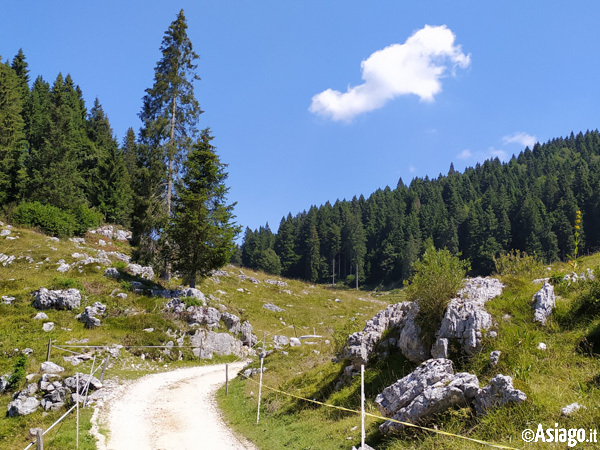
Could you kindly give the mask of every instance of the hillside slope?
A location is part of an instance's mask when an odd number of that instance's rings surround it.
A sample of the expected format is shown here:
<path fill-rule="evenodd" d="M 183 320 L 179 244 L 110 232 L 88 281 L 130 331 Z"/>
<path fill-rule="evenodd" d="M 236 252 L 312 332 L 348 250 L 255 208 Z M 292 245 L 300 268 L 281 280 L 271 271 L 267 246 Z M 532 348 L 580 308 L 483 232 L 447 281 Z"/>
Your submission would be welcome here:
<path fill-rule="evenodd" d="M 422 424 L 445 432 L 517 448 L 537 448 L 541 443 L 526 444 L 520 436 L 525 429 L 537 430 L 539 423 L 546 429 L 574 428 L 595 431 L 600 418 L 600 366 L 597 353 L 600 343 L 600 281 L 566 281 L 563 276 L 573 270 L 566 263 L 551 266 L 517 267 L 500 277 L 506 286 L 502 294 L 486 303 L 486 308 L 493 316 L 497 338 L 489 336 L 483 339 L 483 349 L 472 357 L 466 357 L 454 348 L 449 352 L 456 372 L 468 372 L 477 376 L 482 387 L 498 374 L 511 376 L 515 387 L 526 394 L 527 400 L 519 404 L 502 406 L 479 417 L 471 406 L 455 407 L 429 418 Z M 256 425 L 258 377 L 236 379 L 227 397 L 220 391 L 220 401 L 231 424 L 265 450 L 285 448 L 310 449 L 344 449 L 360 445 L 360 416 L 354 412 L 331 408 L 299 399 L 309 399 L 355 411 L 360 409 L 360 377 L 348 380 L 343 375 L 350 362 L 337 358 L 331 347 L 308 361 L 292 352 L 273 354 L 266 358 L 262 401 L 260 425 Z M 378 428 L 384 421 L 367 417 L 367 443 L 378 450 L 413 448 L 437 449 L 482 448 L 481 444 L 427 431 L 408 429 L 391 436 L 383 436 Z M 386 387 L 413 371 L 417 365 L 409 361 L 397 350 L 380 346 L 376 356 L 370 359 L 365 372 L 366 409 L 368 413 L 379 415 L 375 402 L 376 397 Z M 557 296 L 556 307 L 544 326 L 533 321 L 532 296 L 541 288 L 541 284 L 531 282 L 540 276 L 551 277 Z M 579 260 L 578 273 L 599 267 L 600 254 Z M 562 408 L 576 402 L 584 407 L 568 416 L 562 414 Z M 492 367 L 489 358 L 492 351 L 501 351 L 498 364 Z M 597 448 L 597 442 L 577 443 L 578 448 Z M 547 443 L 548 448 L 564 448 L 565 443 Z"/>
<path fill-rule="evenodd" d="M 31 382 L 37 382 L 41 362 L 45 361 L 49 338 L 57 346 L 80 342 L 93 346 L 159 346 L 175 340 L 175 336 L 188 336 L 197 331 L 179 316 L 165 311 L 166 298 L 151 297 L 148 289 L 134 293 L 137 283 L 143 283 L 146 288 L 174 289 L 179 285 L 176 279 L 166 285 L 126 273 L 124 260 L 131 250 L 126 241 L 113 240 L 101 235 L 88 233 L 83 241 L 57 240 L 30 229 L 2 226 L 11 233 L 0 237 L 0 253 L 7 256 L 0 264 L 0 375 L 12 373 L 17 358 L 26 348 L 33 351 L 27 356 L 26 373 L 32 375 Z M 371 316 L 388 302 L 372 298 L 363 292 L 309 285 L 299 281 L 275 278 L 259 272 L 241 271 L 232 265 L 197 286 L 206 296 L 208 305 L 220 308 L 250 322 L 261 341 L 266 335 L 267 347 L 273 348 L 273 335 L 282 335 L 288 337 L 317 334 L 323 336 L 315 346 L 303 346 L 297 352 L 311 364 L 317 350 L 329 355 L 336 342 L 336 331 Z M 110 378 L 134 378 L 149 372 L 199 364 L 190 347 L 181 349 L 181 362 L 177 351 L 167 356 L 161 348 L 124 348 L 117 357 L 111 357 L 106 376 Z M 66 410 L 43 412 L 39 409 L 28 416 L 0 418 L 0 447 L 5 448 L 22 448 L 30 427 L 46 428 Z M 43 321 L 32 319 L 39 311 L 32 306 L 32 293 L 43 287 L 50 289 L 76 288 L 81 291 L 82 299 L 80 308 L 71 311 L 50 309 L 42 311 L 49 317 Z M 74 441 L 74 420 L 68 419 L 64 426 L 51 431 L 46 448 L 63 448 Z M 89 330 L 75 316 L 96 302 L 100 302 L 107 307 L 105 313 L 99 316 L 101 326 Z M 72 354 L 52 347 L 51 360 L 66 368 L 65 377 L 76 372 L 89 373 L 93 361 L 86 361 L 75 367 L 63 359 Z M 120 271 L 120 279 L 104 276 L 107 262 L 75 265 L 85 257 L 98 258 L 98 251 L 105 252 L 111 260 L 110 266 Z M 28 382 L 22 379 L 17 386 L 0 395 L 0 408 L 6 408 L 13 392 L 23 388 Z M 270 302 L 283 310 L 276 312 L 263 308 Z M 235 356 L 213 357 L 213 361 L 233 361 Z M 82 441 L 83 448 L 94 448 L 93 439 Z M 54 324 L 52 331 L 43 332 L 43 325 L 50 322 Z M 97 351 L 98 363 L 105 353 Z M 57 271 L 66 265 L 71 267 L 64 272 Z M 222 323 L 219 331 L 226 331 Z"/>

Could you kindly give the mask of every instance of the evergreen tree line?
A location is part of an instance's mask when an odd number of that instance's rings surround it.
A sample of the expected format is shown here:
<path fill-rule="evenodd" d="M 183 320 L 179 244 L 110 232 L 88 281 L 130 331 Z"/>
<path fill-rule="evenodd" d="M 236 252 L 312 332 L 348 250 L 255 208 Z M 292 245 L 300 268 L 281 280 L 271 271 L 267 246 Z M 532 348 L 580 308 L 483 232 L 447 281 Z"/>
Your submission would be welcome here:
<path fill-rule="evenodd" d="M 132 228 L 135 257 L 139 262 L 156 265 L 167 280 L 174 269 L 193 286 L 198 278 L 229 261 L 234 248 L 233 240 L 239 231 L 233 220 L 233 206 L 226 203 L 226 165 L 220 161 L 211 142 L 213 138 L 209 129 L 198 130 L 197 123 L 202 111 L 194 94 L 193 83 L 198 79 L 195 61 L 198 57 L 187 34 L 187 23 L 182 9 L 164 34 L 161 47 L 162 56 L 155 66 L 153 87 L 146 89 L 140 114 L 142 125 L 138 137 L 130 127 L 121 145 L 117 142 L 107 117 L 98 99 L 88 112 L 81 90 L 69 76 L 58 75 L 52 86 L 39 75 L 30 87 L 28 64 L 22 50 L 9 62 L 0 62 L 0 203 L 9 217 L 12 211 L 28 218 L 26 223 L 39 225 L 42 221 L 30 216 L 54 214 L 56 220 L 62 211 L 84 218 L 89 208 L 102 214 L 105 222 Z M 68 225 L 55 228 L 66 231 Z"/>
<path fill-rule="evenodd" d="M 277 233 L 273 233 L 267 225 L 256 230 L 247 229 L 238 257 L 242 265 L 276 274 L 318 282 L 342 280 L 354 285 L 359 281 L 373 285 L 400 281 L 409 278 L 412 265 L 431 243 L 470 260 L 473 274 L 490 274 L 494 268 L 494 257 L 515 249 L 537 255 L 547 262 L 567 259 L 574 251 L 574 225 L 577 210 L 582 212 L 579 254 L 600 249 L 600 227 L 593 225 L 600 223 L 600 135 L 598 130 L 551 140 L 543 145 L 538 143 L 503 163 L 497 158 L 458 173 L 451 164 L 447 175 L 434 178 L 415 178 L 407 187 L 400 178 L 395 190 L 388 187 L 376 191 L 367 199 L 362 197 L 315 206 L 294 216 L 290 214 L 281 220 Z"/>
<path fill-rule="evenodd" d="M 83 204 L 102 213 L 107 222 L 129 226 L 133 207 L 135 162 L 136 156 L 135 136 L 131 128 L 123 144 L 119 146 L 111 128 L 109 120 L 97 98 L 89 112 L 86 107 L 82 92 L 69 75 L 65 77 L 59 73 L 52 85 L 39 76 L 30 84 L 30 74 L 24 53 L 21 49 L 13 60 L 0 63 L 0 205 L 15 205 L 25 201 L 37 201 L 69 212 Z"/>

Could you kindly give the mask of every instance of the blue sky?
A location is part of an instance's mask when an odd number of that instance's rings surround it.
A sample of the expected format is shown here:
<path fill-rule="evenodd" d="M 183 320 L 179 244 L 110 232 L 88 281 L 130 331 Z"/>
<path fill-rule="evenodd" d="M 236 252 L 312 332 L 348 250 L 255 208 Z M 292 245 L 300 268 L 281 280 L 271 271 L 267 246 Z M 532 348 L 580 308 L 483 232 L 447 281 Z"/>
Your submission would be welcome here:
<path fill-rule="evenodd" d="M 414 177 L 445 175 L 452 161 L 458 171 L 494 156 L 506 160 L 533 142 L 598 128 L 600 121 L 600 60 L 598 56 L 600 3 L 588 1 L 566 2 L 360 1 L 181 1 L 64 1 L 57 3 L 24 0 L 19 2 L 3 2 L 0 32 L 0 56 L 10 59 L 23 47 L 33 77 L 41 75 L 51 83 L 59 72 L 69 73 L 82 89 L 89 109 L 98 95 L 120 142 L 129 126 L 139 130 L 139 114 L 145 89 L 151 86 L 163 33 L 183 7 L 194 49 L 200 55 L 196 95 L 204 111 L 199 126 L 212 128 L 218 153 L 229 168 L 230 200 L 235 202 L 238 223 L 255 228 L 268 222 L 275 231 L 282 217 L 325 202 L 370 193 L 387 185 L 395 187 L 400 177 L 407 183 Z"/>

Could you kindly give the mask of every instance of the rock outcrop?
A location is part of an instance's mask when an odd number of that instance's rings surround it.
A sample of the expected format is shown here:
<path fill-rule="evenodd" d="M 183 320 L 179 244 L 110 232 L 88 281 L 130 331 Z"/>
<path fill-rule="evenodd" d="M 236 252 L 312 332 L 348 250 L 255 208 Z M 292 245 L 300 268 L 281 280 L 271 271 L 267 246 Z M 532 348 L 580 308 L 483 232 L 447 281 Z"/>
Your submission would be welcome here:
<path fill-rule="evenodd" d="M 263 304 L 263 308 L 275 312 L 281 312 L 285 311 L 284 309 L 279 307 L 272 303 L 265 303 L 267 304 Z"/>
<path fill-rule="evenodd" d="M 499 374 L 490 380 L 490 384 L 481 389 L 475 398 L 475 409 L 478 415 L 483 415 L 488 411 L 509 402 L 519 403 L 526 400 L 526 395 L 521 391 L 514 388 L 512 377 Z"/>
<path fill-rule="evenodd" d="M 534 306 L 534 321 L 538 322 L 545 325 L 547 319 L 551 313 L 555 305 L 555 300 L 554 287 L 550 283 L 546 282 L 542 288 L 533 296 Z"/>
<path fill-rule="evenodd" d="M 360 369 L 361 364 L 366 364 L 385 332 L 391 329 L 397 330 L 398 340 L 398 346 L 407 351 L 406 357 L 415 362 L 421 362 L 427 358 L 427 352 L 419 337 L 420 328 L 413 322 L 419 307 L 414 302 L 403 302 L 390 305 L 385 309 L 376 314 L 373 318 L 367 321 L 365 328 L 360 332 L 353 333 L 348 338 L 346 356 L 352 363 L 355 369 Z"/>
<path fill-rule="evenodd" d="M 138 276 L 144 279 L 152 280 L 154 277 L 154 273 L 152 267 L 148 266 L 142 266 L 138 264 L 129 263 L 127 266 L 127 270 L 131 275 Z"/>
<path fill-rule="evenodd" d="M 385 389 L 377 397 L 375 402 L 381 414 L 398 421 L 416 424 L 432 415 L 440 413 L 454 406 L 464 406 L 473 405 L 478 415 L 509 402 L 519 403 L 526 400 L 525 393 L 513 388 L 511 376 L 498 375 L 491 380 L 489 385 L 480 389 L 478 379 L 475 375 L 463 372 L 455 375 L 452 361 L 442 358 L 428 360 L 420 365 L 411 373 Z M 387 434 L 403 429 L 404 425 L 390 421 L 386 421 L 379 428 L 382 433 Z"/>
<path fill-rule="evenodd" d="M 196 356 L 202 359 L 211 359 L 213 354 L 222 355 L 248 356 L 248 348 L 243 346 L 242 342 L 231 335 L 227 333 L 219 333 L 212 331 L 199 330 L 191 338 L 191 342 L 194 347 L 193 352 Z"/>
<path fill-rule="evenodd" d="M 475 375 L 464 373 L 454 374 L 452 361 L 445 359 L 431 359 L 419 365 L 415 371 L 388 387 L 376 398 L 375 402 L 381 414 L 402 422 L 417 423 L 422 419 L 431 415 L 442 412 L 453 406 L 460 405 L 466 405 L 475 398 L 479 390 L 479 381 Z M 403 425 L 386 420 L 379 428 L 382 433 L 386 434 L 404 428 Z"/>
<path fill-rule="evenodd" d="M 14 417 L 19 416 L 28 415 L 32 413 L 40 406 L 40 402 L 37 398 L 23 394 L 19 391 L 8 405 L 7 412 L 9 417 Z"/>
<path fill-rule="evenodd" d="M 95 302 L 92 306 L 86 306 L 83 313 L 76 316 L 76 319 L 84 323 L 85 327 L 90 329 L 97 327 L 101 325 L 101 321 L 97 316 L 103 315 L 106 310 L 106 305 L 99 302 Z"/>
<path fill-rule="evenodd" d="M 81 303 L 81 295 L 79 290 L 73 288 L 65 290 L 49 290 L 45 288 L 40 288 L 38 291 L 34 292 L 35 298 L 33 304 L 34 307 L 38 309 L 62 309 L 67 310 L 79 308 Z"/>
<path fill-rule="evenodd" d="M 493 318 L 485 309 L 485 303 L 501 294 L 504 286 L 498 279 L 487 277 L 477 277 L 466 281 L 464 286 L 458 293 L 458 297 L 451 300 L 447 308 L 440 327 L 436 335 L 436 341 L 431 350 L 431 357 L 436 358 L 448 358 L 448 344 L 451 339 L 456 339 L 460 344 L 465 354 L 472 355 L 480 351 L 482 347 L 482 339 L 484 335 L 493 325 Z"/>

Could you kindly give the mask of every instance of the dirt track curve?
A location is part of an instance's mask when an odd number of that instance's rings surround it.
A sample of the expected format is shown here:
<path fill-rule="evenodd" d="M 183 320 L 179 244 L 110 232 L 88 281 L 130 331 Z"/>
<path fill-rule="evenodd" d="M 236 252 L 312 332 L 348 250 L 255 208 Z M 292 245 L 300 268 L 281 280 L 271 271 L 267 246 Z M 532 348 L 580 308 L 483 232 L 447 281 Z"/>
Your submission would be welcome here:
<path fill-rule="evenodd" d="M 223 421 L 217 408 L 214 392 L 225 382 L 225 364 L 217 365 L 188 368 L 146 376 L 126 386 L 121 386 L 108 402 L 106 410 L 100 413 L 101 428 L 110 430 L 108 438 L 98 440 L 98 450 L 158 450 L 243 449 L 256 450 L 255 446 L 232 432 Z M 245 364 L 241 362 L 229 364 L 229 376 L 234 377 Z"/>

